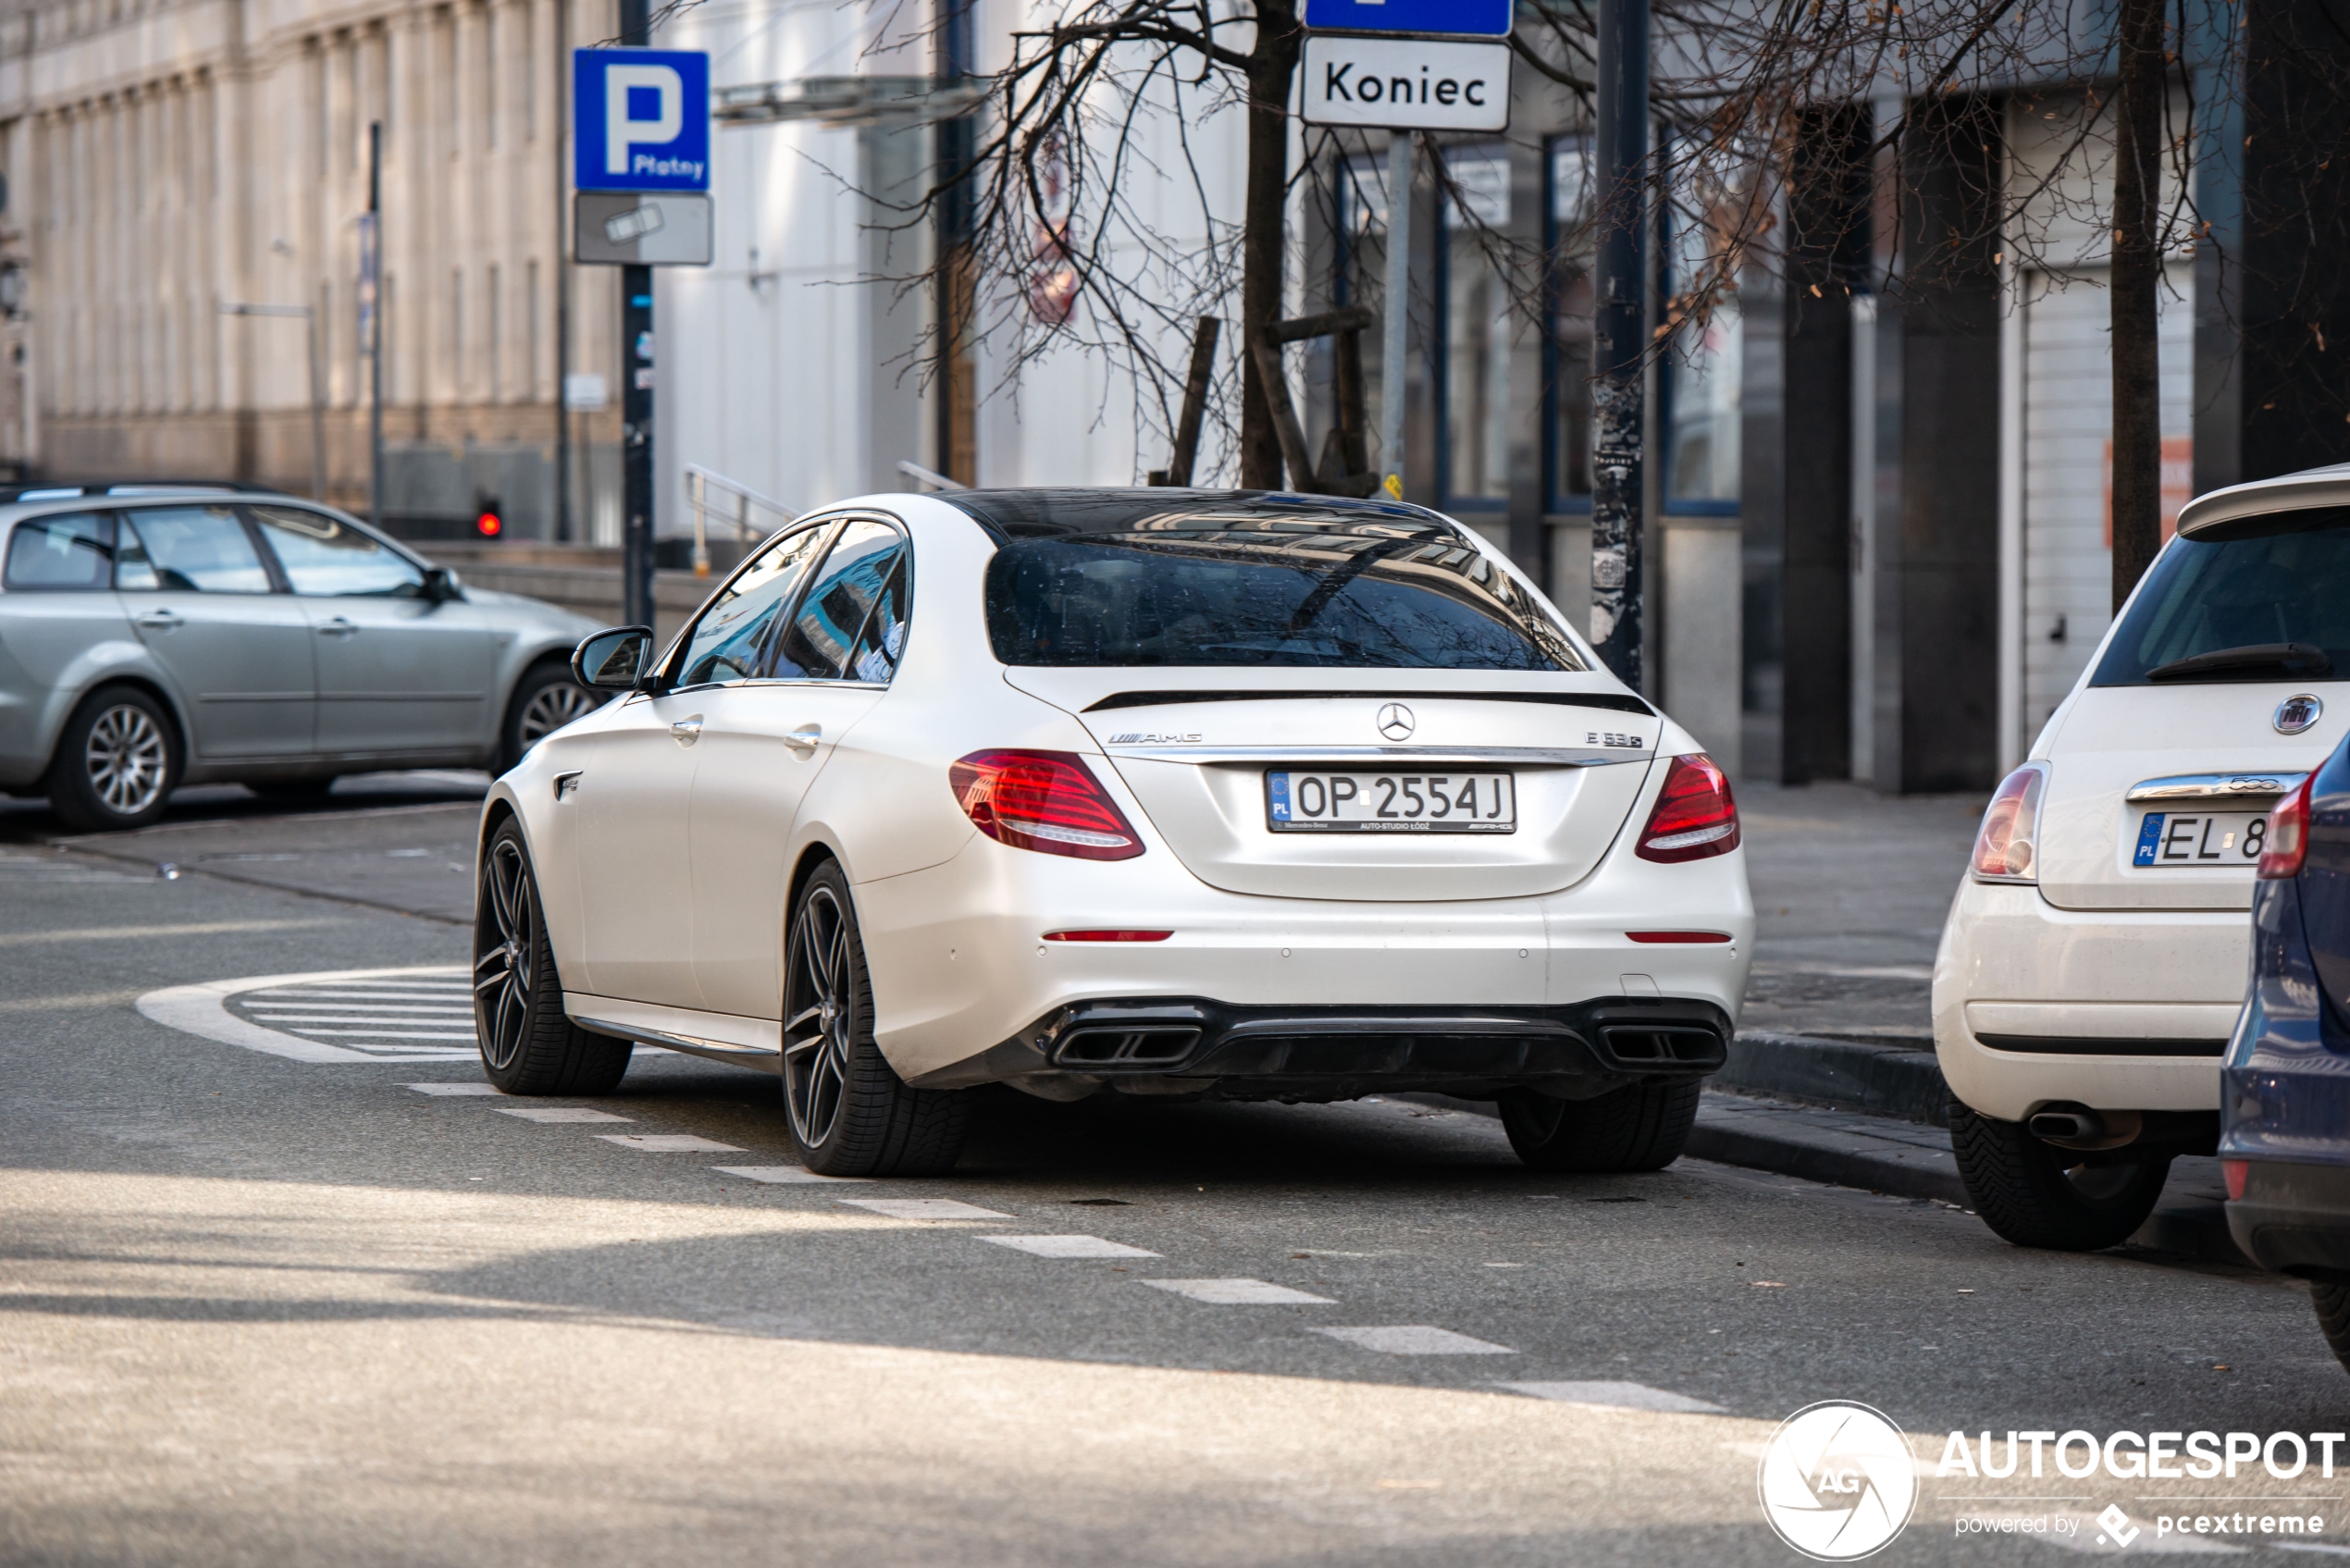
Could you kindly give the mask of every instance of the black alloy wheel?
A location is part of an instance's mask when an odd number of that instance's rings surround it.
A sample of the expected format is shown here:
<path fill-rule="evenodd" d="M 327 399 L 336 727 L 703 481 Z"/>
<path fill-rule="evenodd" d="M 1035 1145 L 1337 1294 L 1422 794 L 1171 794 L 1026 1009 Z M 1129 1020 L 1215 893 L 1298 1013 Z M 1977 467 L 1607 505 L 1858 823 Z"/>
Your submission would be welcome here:
<path fill-rule="evenodd" d="M 872 992 L 847 882 L 836 863 L 828 862 L 811 873 L 796 904 L 786 943 L 781 1062 L 785 1102 L 795 1147 L 807 1168 L 822 1175 L 848 1176 L 942 1174 L 953 1167 L 968 1127 L 969 1093 L 908 1087 L 883 1057 L 872 1034 Z"/>
<path fill-rule="evenodd" d="M 493 833 L 483 856 L 477 890 L 473 977 L 477 1043 L 487 1078 L 507 1093 L 593 1095 L 612 1093 L 625 1073 L 633 1050 L 631 1043 L 580 1030 L 567 1017 L 526 845 L 517 823 L 511 817 Z"/>

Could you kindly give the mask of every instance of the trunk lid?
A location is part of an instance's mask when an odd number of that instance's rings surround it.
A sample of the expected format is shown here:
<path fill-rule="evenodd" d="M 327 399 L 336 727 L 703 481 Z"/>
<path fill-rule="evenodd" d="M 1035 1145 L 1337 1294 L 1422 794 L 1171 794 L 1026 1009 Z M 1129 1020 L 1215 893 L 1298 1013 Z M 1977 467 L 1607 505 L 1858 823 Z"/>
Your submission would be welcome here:
<path fill-rule="evenodd" d="M 2051 905 L 2071 909 L 2249 909 L 2256 858 L 2217 832 L 2196 849 L 2220 852 L 2220 859 L 2140 866 L 2137 850 L 2149 813 L 2162 812 L 2172 828 L 2180 818 L 2263 812 L 2331 751 L 2350 717 L 2350 694 L 2337 682 L 2290 681 L 2084 687 L 2074 695 L 2044 746 L 2050 769 L 2036 845 L 2040 891 Z M 2279 735 L 2273 721 L 2282 703 L 2301 693 L 2324 698 L 2326 709 L 2316 724 L 2297 735 Z"/>
<path fill-rule="evenodd" d="M 1082 668 L 1016 667 L 1006 672 L 1009 685 L 1076 715 L 1182 864 L 1207 884 L 1231 892 L 1278 896 L 1378 901 L 1432 901 L 1534 895 L 1569 888 L 1599 864 L 1639 801 L 1664 724 L 1651 710 L 1597 673 L 1457 673 L 1408 670 Z M 1515 831 L 1506 833 L 1370 832 L 1312 833 L 1276 832 L 1268 824 L 1267 772 L 1282 767 L 1319 772 L 1435 776 L 1505 772 L 1515 781 Z M 1404 708 L 1409 734 L 1383 735 L 1379 721 L 1391 704 Z"/>

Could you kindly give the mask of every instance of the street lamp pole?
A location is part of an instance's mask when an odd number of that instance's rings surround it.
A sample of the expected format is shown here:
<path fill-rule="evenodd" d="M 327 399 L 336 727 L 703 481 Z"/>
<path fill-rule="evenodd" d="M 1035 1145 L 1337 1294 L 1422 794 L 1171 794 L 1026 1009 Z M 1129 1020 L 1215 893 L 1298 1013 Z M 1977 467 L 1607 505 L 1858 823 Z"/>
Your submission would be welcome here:
<path fill-rule="evenodd" d="M 362 290 L 366 315 L 366 334 L 370 368 L 370 521 L 379 529 L 385 526 L 383 410 L 384 391 L 381 280 L 382 239 L 380 209 L 381 191 L 382 122 L 371 121 L 369 127 L 368 206 L 363 231 Z"/>
<path fill-rule="evenodd" d="M 1609 668 L 1636 691 L 1643 686 L 1643 606 L 1644 364 L 1647 353 L 1645 241 L 1648 212 L 1649 0 L 1598 0 L 1597 173 L 1599 200 L 1595 265 L 1590 641 Z"/>
<path fill-rule="evenodd" d="M 311 431 L 312 494 L 322 502 L 326 500 L 326 472 L 316 315 L 313 306 L 234 302 L 220 305 L 223 315 L 244 317 L 300 318 L 304 322 Z"/>

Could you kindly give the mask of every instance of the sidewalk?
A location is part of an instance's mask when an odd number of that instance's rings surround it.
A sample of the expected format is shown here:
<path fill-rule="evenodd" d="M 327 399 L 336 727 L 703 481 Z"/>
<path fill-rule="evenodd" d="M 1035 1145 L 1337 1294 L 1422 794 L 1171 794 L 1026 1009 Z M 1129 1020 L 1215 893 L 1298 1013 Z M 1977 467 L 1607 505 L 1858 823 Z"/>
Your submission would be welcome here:
<path fill-rule="evenodd" d="M 1687 1153 L 1692 1157 L 1967 1207 L 1948 1134 L 1947 1089 L 1932 1052 L 1929 979 L 1945 912 L 1964 865 L 1983 803 L 1969 796 L 1889 798 L 1846 784 L 1791 788 L 1743 782 L 1737 786 L 1759 923 L 1754 967 L 1739 1031 L 1724 1071 L 1711 1079 Z M 2224 1189 L 2216 1158 L 2178 1159 L 2159 1206 L 2132 1245 L 2221 1263 L 2245 1264 L 2223 1221 Z"/>

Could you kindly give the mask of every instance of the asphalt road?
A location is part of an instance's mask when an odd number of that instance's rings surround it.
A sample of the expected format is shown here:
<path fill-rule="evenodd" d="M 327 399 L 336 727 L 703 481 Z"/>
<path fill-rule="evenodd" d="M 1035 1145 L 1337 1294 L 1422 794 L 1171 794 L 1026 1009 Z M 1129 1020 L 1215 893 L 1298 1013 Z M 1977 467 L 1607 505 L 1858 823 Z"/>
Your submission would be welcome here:
<path fill-rule="evenodd" d="M 460 858 L 471 806 L 447 783 L 346 791 L 309 813 L 266 812 L 229 792 L 188 801 L 147 835 L 56 849 L 32 809 L 0 814 L 0 1555 L 6 1564 L 1788 1563 L 1756 1501 L 1756 1464 L 1779 1421 L 1820 1399 L 1865 1401 L 1908 1431 L 1922 1475 L 1915 1519 L 1876 1562 L 2033 1562 L 2092 1539 L 2108 1503 L 2145 1526 L 2174 1500 L 2267 1497 L 2350 1539 L 2350 1480 L 2241 1474 L 2232 1482 L 1940 1478 L 1948 1431 L 2339 1431 L 2350 1426 L 2350 1390 L 2294 1284 L 2133 1255 L 2056 1256 L 2010 1249 L 1961 1212 L 1693 1162 L 1643 1178 L 1565 1179 L 1519 1167 L 1491 1119 L 1390 1100 L 1330 1107 L 1076 1105 L 993 1098 L 953 1179 L 845 1184 L 794 1177 L 773 1080 L 650 1051 L 607 1100 L 516 1103 L 488 1094 L 449 1031 L 449 968 L 465 961 Z M 2072 1520 L 2074 1536 L 1956 1536 L 1961 1514 Z"/>

